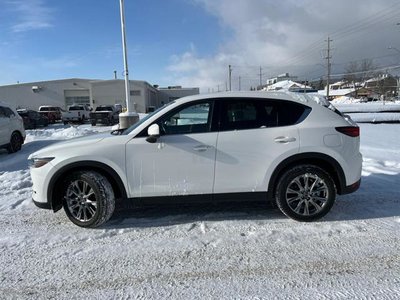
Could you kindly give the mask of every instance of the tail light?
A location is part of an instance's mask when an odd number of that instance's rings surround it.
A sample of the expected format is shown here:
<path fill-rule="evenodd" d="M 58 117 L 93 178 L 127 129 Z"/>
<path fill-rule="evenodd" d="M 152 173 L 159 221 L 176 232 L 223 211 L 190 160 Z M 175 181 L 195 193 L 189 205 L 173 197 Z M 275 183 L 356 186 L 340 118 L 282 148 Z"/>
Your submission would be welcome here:
<path fill-rule="evenodd" d="M 335 128 L 336 130 L 337 131 L 351 137 L 359 137 L 360 133 L 360 130 L 358 126 L 346 126 L 342 127 L 337 127 Z"/>

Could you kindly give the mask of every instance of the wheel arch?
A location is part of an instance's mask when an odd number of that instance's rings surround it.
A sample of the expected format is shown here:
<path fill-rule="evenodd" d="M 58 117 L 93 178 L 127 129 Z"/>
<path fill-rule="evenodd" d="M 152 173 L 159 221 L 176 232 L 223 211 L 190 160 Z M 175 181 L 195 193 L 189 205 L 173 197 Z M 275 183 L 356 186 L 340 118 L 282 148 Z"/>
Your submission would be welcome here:
<path fill-rule="evenodd" d="M 63 167 L 54 174 L 49 183 L 48 188 L 47 195 L 52 208 L 54 212 L 59 211 L 62 207 L 62 186 L 65 179 L 66 175 L 76 171 L 84 171 L 86 170 L 95 171 L 101 174 L 106 177 L 109 181 L 113 188 L 116 199 L 122 199 L 127 198 L 127 194 L 126 189 L 122 180 L 115 170 L 106 164 L 95 161 L 81 161 L 79 162 L 75 162 Z"/>
<path fill-rule="evenodd" d="M 310 152 L 308 153 L 302 153 L 294 155 L 286 159 L 279 164 L 275 169 L 270 178 L 268 186 L 268 195 L 269 199 L 274 199 L 276 188 L 277 183 L 280 177 L 289 169 L 295 166 L 303 164 L 309 164 L 317 166 L 325 170 L 332 178 L 336 186 L 337 192 L 339 195 L 345 192 L 346 184 L 346 180 L 344 171 L 340 164 L 333 158 L 325 154 L 319 153 Z"/>

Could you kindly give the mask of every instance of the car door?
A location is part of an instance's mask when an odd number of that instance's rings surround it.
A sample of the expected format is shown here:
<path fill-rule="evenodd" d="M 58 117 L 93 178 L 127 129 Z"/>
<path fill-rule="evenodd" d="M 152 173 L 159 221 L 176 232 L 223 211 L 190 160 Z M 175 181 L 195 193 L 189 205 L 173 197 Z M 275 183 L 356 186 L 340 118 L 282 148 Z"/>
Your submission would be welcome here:
<path fill-rule="evenodd" d="M 299 134 L 294 122 L 285 123 L 280 117 L 284 116 L 285 107 L 278 101 L 247 98 L 237 99 L 222 99 L 220 105 L 221 126 L 218 138 L 217 147 L 214 193 L 226 193 L 249 192 L 266 191 L 272 166 L 286 157 L 297 153 L 299 149 Z M 297 113 L 296 117 L 300 118 Z"/>
<path fill-rule="evenodd" d="M 160 126 L 161 135 L 155 143 L 146 142 L 145 134 L 140 134 L 128 143 L 126 151 L 127 173 L 131 197 L 171 196 L 184 195 L 211 194 L 213 188 L 217 132 L 212 132 L 211 128 L 213 105 L 213 101 L 201 101 L 195 103 L 185 104 L 167 113 L 155 122 Z"/>

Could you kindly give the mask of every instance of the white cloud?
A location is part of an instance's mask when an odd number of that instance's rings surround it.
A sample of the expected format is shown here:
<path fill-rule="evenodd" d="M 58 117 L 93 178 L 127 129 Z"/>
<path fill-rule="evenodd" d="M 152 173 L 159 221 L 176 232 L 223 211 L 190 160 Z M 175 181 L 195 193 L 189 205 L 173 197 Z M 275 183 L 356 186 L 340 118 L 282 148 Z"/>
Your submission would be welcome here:
<path fill-rule="evenodd" d="M 213 56 L 205 57 L 197 53 L 193 45 L 187 52 L 174 55 L 168 68 L 177 84 L 199 86 L 205 89 L 227 81 L 228 64 L 241 67 L 232 68 L 234 79 L 242 75 L 244 85 L 258 85 L 257 66 L 263 66 L 264 78 L 286 72 L 290 72 L 313 79 L 325 72 L 322 65 L 327 36 L 332 33 L 333 43 L 333 63 L 337 63 L 381 55 L 386 49 L 385 43 L 390 44 L 392 40 L 397 40 L 400 34 L 395 24 L 400 21 L 400 16 L 396 12 L 400 7 L 400 3 L 393 0 L 339 0 L 333 1 L 323 0 L 287 0 L 283 1 L 267 0 L 192 0 L 195 4 L 217 18 L 221 26 L 229 30 L 232 34 L 231 38 L 221 37 L 221 44 Z M 246 69 L 242 66 L 255 66 Z"/>
<path fill-rule="evenodd" d="M 11 28 L 13 32 L 23 32 L 48 28 L 53 26 L 51 22 L 52 16 L 51 17 L 52 10 L 46 6 L 43 0 L 16 0 L 12 1 L 7 1 L 11 9 L 17 13 L 16 22 Z"/>

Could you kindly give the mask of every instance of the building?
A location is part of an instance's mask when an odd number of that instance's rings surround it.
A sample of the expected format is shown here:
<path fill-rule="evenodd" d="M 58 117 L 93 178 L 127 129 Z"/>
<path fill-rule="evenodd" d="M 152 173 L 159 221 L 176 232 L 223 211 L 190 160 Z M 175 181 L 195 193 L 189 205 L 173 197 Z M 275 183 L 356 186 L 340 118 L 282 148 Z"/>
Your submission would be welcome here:
<path fill-rule="evenodd" d="M 285 81 L 280 81 L 276 83 L 267 86 L 264 90 L 271 91 L 279 91 L 277 90 L 296 92 L 314 92 L 318 91 L 309 86 L 289 80 L 283 80 Z"/>
<path fill-rule="evenodd" d="M 162 87 L 158 88 L 157 86 L 159 93 L 160 91 L 160 98 L 162 103 L 167 103 L 179 98 L 186 96 L 194 95 L 199 94 L 199 88 L 183 88 L 180 86 L 170 86 L 166 87 Z"/>
<path fill-rule="evenodd" d="M 36 110 L 42 105 L 47 105 L 58 106 L 64 109 L 73 104 L 88 104 L 95 108 L 100 105 L 109 105 L 120 104 L 125 108 L 125 81 L 117 79 L 111 80 L 97 80 L 89 79 L 72 78 L 68 79 L 34 82 L 0 86 L 0 99 L 8 103 L 16 108 L 24 108 Z M 178 86 L 166 88 L 159 88 L 150 84 L 145 81 L 134 80 L 130 80 L 130 87 L 131 103 L 138 113 L 145 113 L 161 106 L 171 100 L 185 96 L 199 94 L 199 88 L 183 88 Z"/>
<path fill-rule="evenodd" d="M 388 97 L 395 96 L 397 95 L 399 87 L 399 84 L 398 79 L 388 74 L 383 74 L 379 76 L 365 81 L 364 86 L 365 89 L 369 90 L 371 94 L 379 95 Z"/>
<path fill-rule="evenodd" d="M 297 80 L 297 76 L 290 76 L 290 74 L 288 73 L 283 73 L 285 74 L 281 74 L 276 77 L 271 78 L 267 80 L 267 86 L 270 85 L 283 81 L 288 81 L 286 80 L 295 81 Z"/>

